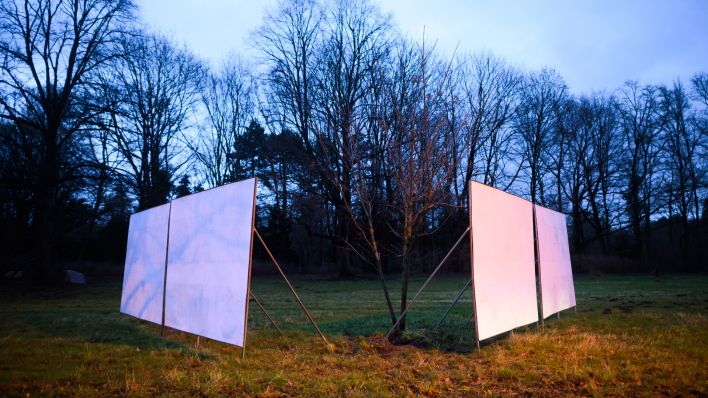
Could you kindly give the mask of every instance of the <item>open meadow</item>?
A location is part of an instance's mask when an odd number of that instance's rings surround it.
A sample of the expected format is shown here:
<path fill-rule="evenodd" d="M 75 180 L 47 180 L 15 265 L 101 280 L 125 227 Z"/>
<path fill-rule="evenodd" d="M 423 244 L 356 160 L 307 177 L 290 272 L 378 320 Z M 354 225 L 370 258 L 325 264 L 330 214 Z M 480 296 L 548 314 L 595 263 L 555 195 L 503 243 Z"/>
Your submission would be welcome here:
<path fill-rule="evenodd" d="M 407 345 L 390 345 L 384 337 L 389 321 L 378 280 L 292 282 L 335 348 L 324 346 L 279 278 L 253 279 L 252 289 L 285 333 L 279 337 L 253 302 L 249 309 L 250 322 L 245 360 L 239 348 L 201 338 L 198 347 L 195 336 L 170 330 L 160 339 L 160 327 L 119 313 L 121 280 L 92 280 L 88 285 L 41 291 L 25 286 L 0 285 L 0 396 L 379 396 L 560 395 L 605 396 L 708 395 L 708 275 L 627 276 L 576 276 L 577 312 L 570 310 L 546 320 L 544 327 L 533 325 L 482 345 L 481 354 L 476 353 L 470 290 L 439 329 L 432 328 L 466 280 L 462 275 L 437 277 L 408 316 Z M 410 292 L 415 292 L 423 280 L 415 277 Z M 390 280 L 395 298 L 398 280 Z"/>

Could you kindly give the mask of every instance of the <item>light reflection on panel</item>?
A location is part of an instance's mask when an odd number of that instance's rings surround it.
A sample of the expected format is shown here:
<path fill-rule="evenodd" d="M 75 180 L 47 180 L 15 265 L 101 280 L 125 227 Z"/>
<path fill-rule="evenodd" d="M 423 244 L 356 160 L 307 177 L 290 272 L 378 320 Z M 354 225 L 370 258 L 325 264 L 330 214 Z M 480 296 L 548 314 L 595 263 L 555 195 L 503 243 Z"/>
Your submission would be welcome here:
<path fill-rule="evenodd" d="M 255 178 L 234 183 L 177 199 L 172 202 L 168 259 L 165 322 L 166 326 L 243 347 L 246 317 L 245 308 L 248 291 L 250 250 L 251 246 L 254 200 Z"/>
<path fill-rule="evenodd" d="M 473 280 L 475 292 L 475 304 L 479 341 L 538 320 L 534 258 L 533 223 L 533 208 L 530 202 L 482 184 L 471 182 L 470 189 L 470 223 L 471 227 Z"/>
<path fill-rule="evenodd" d="M 544 318 L 562 310 L 570 308 L 576 305 L 574 288 L 569 249 L 565 215 L 561 213 L 539 206 L 535 206 L 539 257 L 540 278 L 542 301 L 542 313 Z"/>
<path fill-rule="evenodd" d="M 169 212 L 169 203 L 131 215 L 130 221 L 120 311 L 138 318 L 160 324 L 162 320 L 162 306 Z"/>

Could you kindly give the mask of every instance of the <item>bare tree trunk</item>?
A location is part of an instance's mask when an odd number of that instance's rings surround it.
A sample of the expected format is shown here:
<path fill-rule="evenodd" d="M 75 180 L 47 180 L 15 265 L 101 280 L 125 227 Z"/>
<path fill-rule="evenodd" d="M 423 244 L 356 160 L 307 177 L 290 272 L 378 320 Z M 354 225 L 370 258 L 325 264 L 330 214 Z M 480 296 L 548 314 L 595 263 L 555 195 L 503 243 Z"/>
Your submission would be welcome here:
<path fill-rule="evenodd" d="M 54 220 L 56 184 L 57 162 L 56 134 L 48 130 L 45 140 L 45 149 L 39 176 L 36 207 L 37 211 L 34 230 L 36 234 L 35 240 L 35 252 L 38 257 L 34 269 L 33 279 L 39 283 L 57 283 L 61 281 L 60 271 L 54 259 L 52 250 L 54 239 Z"/>
<path fill-rule="evenodd" d="M 401 261 L 402 265 L 401 282 L 401 295 L 400 312 L 403 313 L 407 306 L 407 299 L 408 285 L 410 274 L 409 249 L 407 242 L 403 242 L 402 247 L 402 252 Z M 400 338 L 400 334 L 406 329 L 406 319 L 405 314 L 400 320 L 396 333 Z"/>

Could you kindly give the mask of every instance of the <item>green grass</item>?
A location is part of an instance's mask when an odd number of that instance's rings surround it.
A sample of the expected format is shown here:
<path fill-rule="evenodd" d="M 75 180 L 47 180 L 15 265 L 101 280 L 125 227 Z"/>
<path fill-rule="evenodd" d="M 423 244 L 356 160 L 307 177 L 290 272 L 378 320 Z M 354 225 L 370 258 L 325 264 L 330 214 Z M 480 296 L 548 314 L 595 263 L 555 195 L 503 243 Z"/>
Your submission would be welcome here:
<path fill-rule="evenodd" d="M 281 338 L 252 303 L 250 307 L 250 323 L 245 361 L 239 348 L 204 339 L 197 348 L 195 336 L 170 330 L 162 340 L 158 326 L 119 314 L 120 280 L 39 292 L 23 287 L 0 287 L 0 396 L 243 396 L 404 396 L 531 395 L 592 396 L 706 396 L 708 389 L 708 276 L 670 276 L 656 278 L 641 276 L 576 277 L 578 308 L 546 320 L 544 329 L 532 325 L 483 345 L 481 354 L 476 354 L 469 290 L 440 329 L 431 329 L 465 281 L 463 277 L 444 276 L 436 279 L 411 312 L 405 345 L 391 345 L 383 337 L 389 322 L 378 281 L 294 281 L 299 294 L 336 348 L 328 350 L 308 323 L 289 292 L 279 279 L 253 279 L 252 288 L 285 332 Z M 423 279 L 415 279 L 410 292 L 415 292 Z M 396 281 L 390 281 L 395 294 Z"/>

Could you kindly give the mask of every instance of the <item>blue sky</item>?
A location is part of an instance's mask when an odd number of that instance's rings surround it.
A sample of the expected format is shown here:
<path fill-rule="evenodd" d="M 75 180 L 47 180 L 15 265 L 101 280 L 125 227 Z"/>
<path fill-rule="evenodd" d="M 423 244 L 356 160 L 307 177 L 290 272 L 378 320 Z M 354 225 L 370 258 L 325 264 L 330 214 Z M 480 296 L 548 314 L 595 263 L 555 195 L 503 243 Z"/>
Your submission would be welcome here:
<path fill-rule="evenodd" d="M 645 1 L 631 0 L 593 0 L 572 1 L 550 0 L 526 1 L 519 0 L 475 1 L 373 0 L 385 12 L 390 12 L 399 29 L 408 37 L 421 38 L 425 27 L 426 42 L 436 40 L 439 51 L 451 54 L 457 46 L 461 52 L 491 51 L 523 69 L 536 69 L 546 66 L 555 68 L 565 79 L 571 91 L 577 94 L 600 90 L 612 91 L 628 80 L 637 80 L 643 83 L 670 83 L 678 77 L 685 82 L 697 71 L 708 71 L 708 0 Z M 145 24 L 187 46 L 200 57 L 216 63 L 227 54 L 234 51 L 247 55 L 252 53 L 248 43 L 248 33 L 260 25 L 265 7 L 274 7 L 276 0 L 251 1 L 233 0 L 137 0 L 140 15 Z"/>

